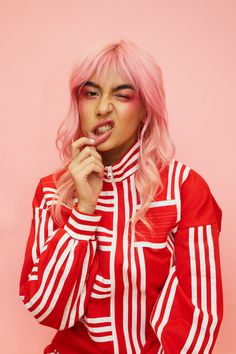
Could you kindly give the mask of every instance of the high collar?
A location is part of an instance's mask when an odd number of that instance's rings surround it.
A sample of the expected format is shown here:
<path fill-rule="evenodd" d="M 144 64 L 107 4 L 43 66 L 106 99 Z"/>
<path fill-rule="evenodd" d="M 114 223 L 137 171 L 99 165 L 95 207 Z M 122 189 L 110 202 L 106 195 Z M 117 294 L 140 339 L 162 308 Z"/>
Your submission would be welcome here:
<path fill-rule="evenodd" d="M 104 167 L 104 175 L 103 179 L 104 181 L 109 183 L 122 181 L 128 177 L 135 173 L 135 172 L 138 168 L 138 161 L 140 154 L 140 140 L 136 141 L 138 142 L 133 143 L 130 147 L 120 158 L 120 159 L 113 164 Z"/>

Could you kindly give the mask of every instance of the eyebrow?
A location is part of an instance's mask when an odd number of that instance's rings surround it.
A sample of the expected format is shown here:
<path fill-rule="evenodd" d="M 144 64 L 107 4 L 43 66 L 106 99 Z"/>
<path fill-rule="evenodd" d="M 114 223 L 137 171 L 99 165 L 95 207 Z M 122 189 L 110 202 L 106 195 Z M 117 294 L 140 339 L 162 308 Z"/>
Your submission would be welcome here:
<path fill-rule="evenodd" d="M 112 89 L 111 91 L 113 92 L 118 91 L 124 89 L 130 89 L 135 90 L 133 86 L 130 84 L 121 84 L 123 85 L 119 85 L 113 88 Z M 87 81 L 84 85 L 85 86 L 91 86 L 95 88 L 101 89 L 101 87 L 97 84 L 91 81 Z"/>

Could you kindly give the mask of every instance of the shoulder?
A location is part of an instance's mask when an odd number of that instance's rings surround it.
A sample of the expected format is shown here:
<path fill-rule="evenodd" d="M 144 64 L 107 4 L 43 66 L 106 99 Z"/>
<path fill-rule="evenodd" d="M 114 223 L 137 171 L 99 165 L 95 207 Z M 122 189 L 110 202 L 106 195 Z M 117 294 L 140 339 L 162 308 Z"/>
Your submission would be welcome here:
<path fill-rule="evenodd" d="M 163 170 L 162 175 L 172 181 L 172 183 L 179 184 L 177 185 L 181 188 L 184 183 L 190 186 L 195 184 L 203 187 L 204 188 L 209 188 L 209 187 L 205 179 L 201 174 L 186 163 L 179 160 L 173 159 L 169 162 L 169 163 L 167 167 Z"/>
<path fill-rule="evenodd" d="M 40 184 L 41 182 L 42 187 L 49 187 L 56 188 L 56 184 L 59 179 L 66 171 L 65 167 L 64 169 L 57 170 L 57 171 L 44 176 L 40 179 Z"/>
<path fill-rule="evenodd" d="M 195 226 L 200 225 L 217 223 L 221 230 L 221 225 L 222 211 L 218 204 L 213 195 L 210 187 L 207 181 L 204 176 L 194 169 L 188 165 L 180 161 L 176 160 L 172 160 L 169 168 L 172 168 L 172 173 L 175 174 L 175 177 L 178 182 L 179 186 L 179 192 L 181 208 L 181 219 L 179 225 L 180 228 L 185 228 L 191 226 Z"/>
<path fill-rule="evenodd" d="M 38 206 L 43 207 L 47 205 L 50 205 L 51 201 L 56 193 L 57 191 L 57 183 L 56 183 L 60 177 L 64 174 L 66 170 L 64 168 L 53 173 L 48 174 L 41 177 L 37 184 L 34 197 L 33 200 L 33 206 Z"/>

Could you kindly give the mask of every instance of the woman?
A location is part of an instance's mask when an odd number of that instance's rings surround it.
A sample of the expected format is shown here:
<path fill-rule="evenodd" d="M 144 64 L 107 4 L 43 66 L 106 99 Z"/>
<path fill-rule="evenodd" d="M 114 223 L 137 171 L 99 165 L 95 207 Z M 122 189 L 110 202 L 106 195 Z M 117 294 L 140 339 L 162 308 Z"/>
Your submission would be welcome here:
<path fill-rule="evenodd" d="M 40 179 L 33 200 L 33 217 L 20 282 L 20 296 L 25 306 L 41 324 L 58 330 L 52 341 L 45 349 L 43 353 L 75 354 L 80 353 L 169 353 L 210 353 L 215 343 L 222 319 L 223 305 L 218 239 L 221 228 L 222 211 L 215 200 L 205 180 L 194 170 L 183 163 L 174 159 L 175 148 L 170 138 L 167 123 L 167 114 L 161 69 L 149 54 L 132 42 L 122 40 L 117 43 L 111 43 L 90 54 L 72 74 L 70 85 L 71 93 L 71 106 L 68 115 L 60 127 L 57 136 L 57 146 L 64 162 L 62 167 L 54 173 Z"/>

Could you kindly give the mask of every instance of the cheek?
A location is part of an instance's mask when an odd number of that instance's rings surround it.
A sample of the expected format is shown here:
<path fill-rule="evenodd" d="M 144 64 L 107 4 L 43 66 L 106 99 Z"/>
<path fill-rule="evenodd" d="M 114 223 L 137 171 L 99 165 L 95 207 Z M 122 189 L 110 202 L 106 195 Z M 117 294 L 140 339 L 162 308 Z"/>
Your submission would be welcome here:
<path fill-rule="evenodd" d="M 139 111 L 139 105 L 137 101 L 138 100 L 132 99 L 134 100 L 131 100 L 124 105 L 122 105 L 120 109 L 124 115 L 129 116 L 136 115 L 136 117 Z"/>

